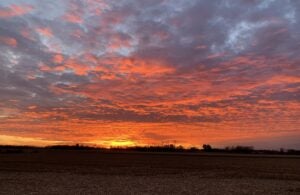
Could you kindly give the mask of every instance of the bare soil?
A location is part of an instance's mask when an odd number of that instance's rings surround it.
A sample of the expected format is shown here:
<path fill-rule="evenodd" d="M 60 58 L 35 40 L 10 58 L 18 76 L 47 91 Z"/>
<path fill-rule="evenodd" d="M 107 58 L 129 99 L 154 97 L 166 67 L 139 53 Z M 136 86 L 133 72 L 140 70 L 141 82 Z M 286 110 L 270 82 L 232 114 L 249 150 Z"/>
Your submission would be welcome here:
<path fill-rule="evenodd" d="M 125 152 L 121 153 L 113 152 L 109 153 L 93 151 L 40 151 L 33 153 L 0 154 L 0 194 L 300 194 L 300 157 L 249 155 L 197 154 L 182 154 Z"/>

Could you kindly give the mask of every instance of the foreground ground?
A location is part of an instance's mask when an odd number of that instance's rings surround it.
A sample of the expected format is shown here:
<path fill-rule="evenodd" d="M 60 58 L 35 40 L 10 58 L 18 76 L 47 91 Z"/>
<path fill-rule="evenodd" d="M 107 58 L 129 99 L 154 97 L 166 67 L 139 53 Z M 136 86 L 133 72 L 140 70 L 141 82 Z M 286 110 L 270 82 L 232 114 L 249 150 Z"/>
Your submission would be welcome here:
<path fill-rule="evenodd" d="M 300 194 L 300 157 L 294 157 L 266 156 L 250 155 L 228 155 L 184 154 L 142 153 L 107 153 L 92 151 L 40 151 L 34 153 L 0 154 L 0 194 Z"/>

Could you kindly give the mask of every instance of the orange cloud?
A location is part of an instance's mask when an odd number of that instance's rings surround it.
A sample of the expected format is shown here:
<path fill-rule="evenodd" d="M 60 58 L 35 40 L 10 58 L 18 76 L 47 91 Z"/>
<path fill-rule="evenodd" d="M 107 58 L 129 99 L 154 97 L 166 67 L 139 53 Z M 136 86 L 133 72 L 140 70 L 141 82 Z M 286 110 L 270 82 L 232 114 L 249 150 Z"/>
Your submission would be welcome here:
<path fill-rule="evenodd" d="M 64 60 L 64 57 L 62 55 L 58 54 L 53 57 L 53 62 L 57 64 L 61 64 Z"/>
<path fill-rule="evenodd" d="M 141 74 L 147 76 L 151 76 L 159 74 L 163 74 L 170 73 L 174 71 L 174 68 L 165 64 L 162 62 L 155 60 L 146 60 L 140 59 L 134 60 L 136 59 L 130 59 L 126 58 L 121 61 L 120 62 L 119 70 L 122 72 L 127 73 L 136 74 L 134 73 Z"/>
<path fill-rule="evenodd" d="M 37 108 L 37 106 L 33 105 L 34 106 L 29 106 L 28 108 L 29 110 L 33 110 Z"/>
<path fill-rule="evenodd" d="M 72 23 L 79 24 L 83 23 L 84 10 L 82 6 L 75 1 L 68 1 L 68 9 L 64 15 L 63 14 L 62 19 L 68 22 Z"/>
<path fill-rule="evenodd" d="M 42 63 L 39 64 L 39 69 L 42 71 L 47 72 L 51 70 L 52 69 L 48 66 Z"/>
<path fill-rule="evenodd" d="M 63 16 L 63 19 L 71 23 L 74 23 L 81 24 L 83 21 L 82 17 L 79 15 L 71 12 L 66 14 Z"/>
<path fill-rule="evenodd" d="M 37 28 L 36 31 L 40 34 L 47 37 L 52 37 L 53 35 L 53 33 L 51 29 L 46 27 L 44 28 Z"/>
<path fill-rule="evenodd" d="M 1 42 L 9 46 L 16 47 L 17 47 L 18 43 L 16 39 L 9 37 L 0 37 L 0 42 Z"/>
<path fill-rule="evenodd" d="M 1 135 L 0 136 L 0 143 L 4 143 L 8 145 L 22 145 L 20 146 L 26 145 L 43 146 L 51 145 L 55 145 L 60 143 L 62 142 L 56 141 L 51 141 L 40 138 L 25 137 L 19 136 Z"/>
<path fill-rule="evenodd" d="M 14 5 L 11 5 L 7 8 L 0 8 L 0 18 L 6 18 L 18 16 L 24 15 L 32 11 L 33 9 L 33 7 L 28 5 L 18 5 L 12 4 Z"/>
<path fill-rule="evenodd" d="M 277 75 L 271 78 L 272 79 L 267 80 L 266 84 L 271 84 L 269 85 L 278 84 L 287 84 L 296 83 L 300 83 L 300 78 L 299 76 L 285 75 Z"/>
<path fill-rule="evenodd" d="M 101 63 L 96 69 L 103 71 L 109 71 L 110 73 L 119 74 L 125 74 L 130 75 L 135 74 L 139 74 L 143 76 L 157 76 L 166 74 L 171 73 L 172 73 L 176 70 L 173 67 L 159 60 L 149 59 L 133 58 L 129 58 L 111 57 L 113 58 L 101 59 L 100 61 Z M 113 67 L 113 69 L 109 69 L 104 66 L 101 65 L 101 64 L 106 65 L 104 64 L 108 64 Z"/>
<path fill-rule="evenodd" d="M 87 64 L 83 64 L 74 59 L 69 59 L 65 62 L 64 66 L 67 68 L 69 68 L 73 70 L 75 74 L 82 76 L 82 75 L 86 75 L 91 69 Z"/>

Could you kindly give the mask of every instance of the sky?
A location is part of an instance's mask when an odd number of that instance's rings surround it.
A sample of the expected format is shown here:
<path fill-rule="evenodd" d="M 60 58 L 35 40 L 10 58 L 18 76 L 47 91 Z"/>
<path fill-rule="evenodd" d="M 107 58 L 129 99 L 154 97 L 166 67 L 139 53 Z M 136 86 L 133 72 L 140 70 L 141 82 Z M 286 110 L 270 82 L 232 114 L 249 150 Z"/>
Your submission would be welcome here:
<path fill-rule="evenodd" d="M 82 143 L 103 146 L 122 146 L 175 144 L 187 147 L 208 144 L 218 147 L 234 145 L 252 145 L 257 148 L 293 148 L 300 149 L 300 1 L 294 0 L 150 0 L 0 0 L 0 144 L 35 145 L 67 144 Z"/>

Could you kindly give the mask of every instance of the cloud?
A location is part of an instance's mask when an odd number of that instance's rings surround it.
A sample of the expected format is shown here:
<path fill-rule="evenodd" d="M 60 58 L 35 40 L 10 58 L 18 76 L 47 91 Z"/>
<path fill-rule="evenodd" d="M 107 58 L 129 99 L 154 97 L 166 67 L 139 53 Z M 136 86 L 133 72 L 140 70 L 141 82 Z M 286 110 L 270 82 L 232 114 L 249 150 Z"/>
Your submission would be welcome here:
<path fill-rule="evenodd" d="M 13 4 L 8 7 L 0 7 L 0 18 L 9 18 L 13 17 L 20 16 L 24 15 L 32 11 L 33 10 L 33 6 L 29 5 L 19 5 Z"/>
<path fill-rule="evenodd" d="M 64 57 L 62 55 L 58 54 L 56 54 L 55 56 L 54 54 L 53 61 L 53 62 L 57 64 L 61 64 L 64 60 Z"/>
<path fill-rule="evenodd" d="M 37 30 L 36 31 L 40 34 L 44 36 L 49 37 L 53 36 L 53 33 L 51 29 L 47 28 L 37 28 Z"/>
<path fill-rule="evenodd" d="M 7 45 L 12 47 L 16 47 L 18 43 L 16 39 L 9 37 L 0 37 L 0 42 L 1 42 Z"/>
<path fill-rule="evenodd" d="M 299 131 L 299 64 L 300 39 L 298 33 L 300 29 L 299 20 L 299 3 L 295 1 L 241 1 L 233 2 L 225 0 L 218 2 L 212 1 L 192 0 L 188 2 L 159 0 L 152 1 L 142 0 L 121 0 L 116 2 L 105 0 L 72 0 L 52 2 L 33 0 L 28 1 L 28 5 L 24 5 L 21 0 L 0 1 L 0 103 L 4 114 L 0 114 L 0 134 L 45 138 L 52 141 L 57 133 L 61 140 L 70 141 L 77 139 L 84 142 L 104 138 L 110 140 L 118 140 L 118 130 L 134 143 L 158 143 L 162 141 L 175 139 L 186 145 L 195 144 L 205 140 L 218 141 L 230 140 L 239 137 L 255 139 L 255 136 L 287 134 Z"/>

